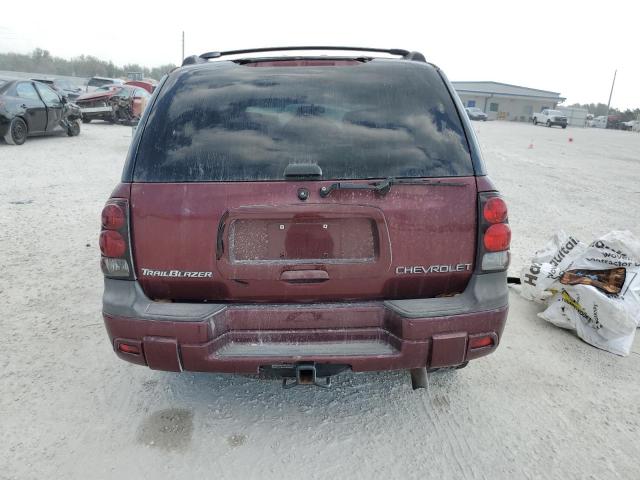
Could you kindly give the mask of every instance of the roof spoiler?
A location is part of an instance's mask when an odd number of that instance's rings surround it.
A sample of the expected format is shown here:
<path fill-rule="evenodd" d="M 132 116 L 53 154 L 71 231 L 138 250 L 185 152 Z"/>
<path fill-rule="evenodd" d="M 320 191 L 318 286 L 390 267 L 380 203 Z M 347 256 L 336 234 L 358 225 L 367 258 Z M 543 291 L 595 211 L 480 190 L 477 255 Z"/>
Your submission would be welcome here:
<path fill-rule="evenodd" d="M 204 63 L 208 60 L 230 55 L 238 55 L 254 53 L 285 51 L 316 50 L 333 51 L 351 51 L 366 52 L 385 53 L 402 57 L 404 59 L 413 61 L 426 62 L 425 56 L 418 52 L 412 52 L 402 49 L 387 49 L 369 48 L 338 46 L 292 46 L 288 47 L 273 47 L 223 51 L 214 51 L 204 53 L 198 56 L 194 55 L 187 57 L 183 60 L 182 66 Z"/>

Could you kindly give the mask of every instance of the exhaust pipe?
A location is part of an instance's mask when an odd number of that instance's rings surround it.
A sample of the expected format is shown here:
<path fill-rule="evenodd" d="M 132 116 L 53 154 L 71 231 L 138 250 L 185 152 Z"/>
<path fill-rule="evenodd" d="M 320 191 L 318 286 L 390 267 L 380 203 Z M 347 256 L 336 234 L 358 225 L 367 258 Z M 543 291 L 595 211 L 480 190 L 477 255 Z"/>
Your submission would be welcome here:
<path fill-rule="evenodd" d="M 422 367 L 420 368 L 415 368 L 410 370 L 411 380 L 413 390 L 420 389 L 428 389 L 428 375 L 426 367 Z"/>

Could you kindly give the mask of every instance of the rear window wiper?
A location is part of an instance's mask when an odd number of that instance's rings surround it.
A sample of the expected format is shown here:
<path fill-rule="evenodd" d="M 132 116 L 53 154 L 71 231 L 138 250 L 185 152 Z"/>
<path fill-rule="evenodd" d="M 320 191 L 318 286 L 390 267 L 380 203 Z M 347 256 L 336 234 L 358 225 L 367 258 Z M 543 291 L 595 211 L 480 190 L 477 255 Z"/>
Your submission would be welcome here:
<path fill-rule="evenodd" d="M 424 179 L 401 178 L 390 177 L 382 181 L 370 183 L 353 183 L 337 182 L 327 186 L 323 186 L 319 192 L 321 197 L 326 197 L 336 190 L 370 190 L 380 195 L 386 195 L 390 190 L 392 185 L 416 185 L 439 186 L 466 187 L 466 183 Z"/>

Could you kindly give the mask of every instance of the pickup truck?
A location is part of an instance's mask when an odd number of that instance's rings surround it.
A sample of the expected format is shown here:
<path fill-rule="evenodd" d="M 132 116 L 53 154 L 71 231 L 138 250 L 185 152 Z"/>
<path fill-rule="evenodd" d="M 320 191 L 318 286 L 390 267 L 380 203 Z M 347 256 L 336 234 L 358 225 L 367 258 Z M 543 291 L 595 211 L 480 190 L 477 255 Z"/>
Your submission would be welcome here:
<path fill-rule="evenodd" d="M 559 125 L 564 129 L 567 125 L 567 118 L 561 111 L 548 109 L 544 109 L 542 112 L 533 114 L 533 124 L 536 125 L 540 123 L 544 124 L 548 127 L 555 125 Z"/>

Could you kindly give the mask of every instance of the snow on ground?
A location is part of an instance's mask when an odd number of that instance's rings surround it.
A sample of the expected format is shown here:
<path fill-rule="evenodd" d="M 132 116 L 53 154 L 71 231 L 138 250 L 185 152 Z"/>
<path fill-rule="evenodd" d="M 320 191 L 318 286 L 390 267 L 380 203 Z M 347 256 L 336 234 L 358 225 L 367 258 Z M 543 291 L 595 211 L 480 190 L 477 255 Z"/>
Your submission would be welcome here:
<path fill-rule="evenodd" d="M 0 144 L 0 429 L 0 478 L 178 478 L 381 478 L 637 478 L 640 449 L 640 341 L 628 358 L 620 358 L 589 346 L 570 333 L 554 327 L 537 318 L 538 307 L 512 293 L 509 319 L 499 351 L 461 371 L 432 374 L 430 391 L 413 392 L 406 372 L 338 376 L 333 389 L 301 388 L 283 391 L 278 383 L 233 376 L 156 372 L 120 361 L 111 351 L 100 315 L 101 275 L 98 265 L 97 241 L 100 209 L 119 177 L 132 129 L 98 123 L 84 126 L 81 137 L 33 138 L 20 148 Z M 640 236 L 640 135 L 613 131 L 545 128 L 526 125 L 490 122 L 476 124 L 490 173 L 508 200 L 513 231 L 514 270 L 557 229 L 564 228 L 586 242 L 612 228 L 628 228 Z"/>

